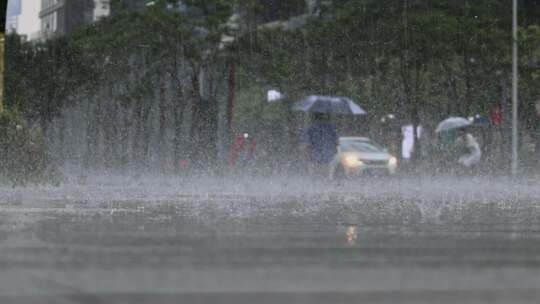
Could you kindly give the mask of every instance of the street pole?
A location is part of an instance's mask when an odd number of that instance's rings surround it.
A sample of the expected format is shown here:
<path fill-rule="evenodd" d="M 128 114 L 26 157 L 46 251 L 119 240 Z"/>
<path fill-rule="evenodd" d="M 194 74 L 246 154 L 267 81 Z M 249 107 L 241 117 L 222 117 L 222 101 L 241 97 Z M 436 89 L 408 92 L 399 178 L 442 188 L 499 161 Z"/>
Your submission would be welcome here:
<path fill-rule="evenodd" d="M 512 53 L 512 153 L 511 172 L 514 177 L 517 173 L 518 169 L 518 91 L 517 93 L 518 85 L 518 70 L 517 66 L 518 54 L 518 48 L 517 41 L 518 43 L 517 18 L 518 14 L 517 13 L 518 8 L 517 4 L 517 0 L 513 0 L 513 27 L 512 34 L 513 38 Z"/>

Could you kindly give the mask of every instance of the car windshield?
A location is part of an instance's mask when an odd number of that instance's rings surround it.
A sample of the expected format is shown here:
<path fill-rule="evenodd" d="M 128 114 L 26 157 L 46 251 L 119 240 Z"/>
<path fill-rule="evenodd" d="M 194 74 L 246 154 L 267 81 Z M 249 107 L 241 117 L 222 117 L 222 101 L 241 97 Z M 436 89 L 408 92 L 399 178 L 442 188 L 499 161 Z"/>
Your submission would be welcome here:
<path fill-rule="evenodd" d="M 384 150 L 374 143 L 366 140 L 344 140 L 340 141 L 340 146 L 342 150 L 349 151 L 370 152 L 382 152 L 380 151 Z"/>

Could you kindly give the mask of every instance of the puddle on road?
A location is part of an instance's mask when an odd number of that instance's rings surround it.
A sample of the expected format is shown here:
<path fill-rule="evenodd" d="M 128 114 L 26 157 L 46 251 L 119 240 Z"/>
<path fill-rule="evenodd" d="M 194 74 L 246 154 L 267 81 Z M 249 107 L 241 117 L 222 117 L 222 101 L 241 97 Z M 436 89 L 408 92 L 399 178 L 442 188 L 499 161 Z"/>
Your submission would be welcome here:
<path fill-rule="evenodd" d="M 48 207 L 4 206 L 0 209 L 0 264 L 32 262 L 40 260 L 68 265 L 93 265 L 97 267 L 154 263 L 161 265 L 263 265 L 329 264 L 336 265 L 383 265 L 387 263 L 417 263 L 429 261 L 435 265 L 460 262 L 474 264 L 483 261 L 506 264 L 519 262 L 531 265 L 540 261 L 540 216 L 535 202 L 418 202 L 411 200 L 342 200 L 326 196 L 326 200 L 298 199 L 234 201 L 195 200 L 171 203 L 134 201 L 113 201 L 92 206 L 68 201 Z M 7 235 L 11 241 L 18 239 L 26 246 L 46 246 L 47 250 L 30 251 L 20 248 L 27 258 L 21 258 L 17 248 L 5 243 Z"/>

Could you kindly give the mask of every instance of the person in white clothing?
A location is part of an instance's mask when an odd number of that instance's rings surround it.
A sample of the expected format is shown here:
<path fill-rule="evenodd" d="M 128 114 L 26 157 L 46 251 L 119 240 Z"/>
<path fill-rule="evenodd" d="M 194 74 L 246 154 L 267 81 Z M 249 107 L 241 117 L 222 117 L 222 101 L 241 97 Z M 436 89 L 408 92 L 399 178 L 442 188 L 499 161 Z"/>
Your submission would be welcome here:
<path fill-rule="evenodd" d="M 456 143 L 462 152 L 463 153 L 458 159 L 458 163 L 466 168 L 470 168 L 480 162 L 482 154 L 479 143 L 474 136 L 469 133 L 464 129 L 460 129 L 460 136 L 457 138 Z"/>

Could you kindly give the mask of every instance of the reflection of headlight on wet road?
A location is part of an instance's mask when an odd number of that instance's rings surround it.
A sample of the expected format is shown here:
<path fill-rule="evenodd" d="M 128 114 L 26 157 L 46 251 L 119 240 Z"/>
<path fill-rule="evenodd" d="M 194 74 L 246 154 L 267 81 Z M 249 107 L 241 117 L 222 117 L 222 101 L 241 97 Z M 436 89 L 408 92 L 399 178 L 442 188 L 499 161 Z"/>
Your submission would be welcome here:
<path fill-rule="evenodd" d="M 357 226 L 354 224 L 348 224 L 346 228 L 346 240 L 348 244 L 354 245 L 357 239 Z"/>
<path fill-rule="evenodd" d="M 393 168 L 397 167 L 398 163 L 397 158 L 395 157 L 391 157 L 388 162 L 388 166 Z"/>
<path fill-rule="evenodd" d="M 356 155 L 352 155 L 348 154 L 350 155 L 345 155 L 342 160 L 343 165 L 346 167 L 351 168 L 355 168 L 359 167 L 363 165 L 363 162 L 359 160 L 357 156 Z"/>

